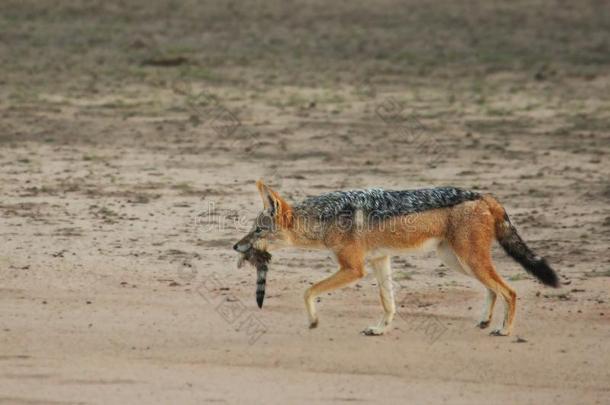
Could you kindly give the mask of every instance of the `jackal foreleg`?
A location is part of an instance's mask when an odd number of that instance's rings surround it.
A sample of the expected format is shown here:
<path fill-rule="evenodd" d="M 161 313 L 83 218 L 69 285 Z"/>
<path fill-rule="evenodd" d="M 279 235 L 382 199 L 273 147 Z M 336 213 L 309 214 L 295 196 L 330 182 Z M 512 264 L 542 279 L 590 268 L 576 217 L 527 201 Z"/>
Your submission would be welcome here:
<path fill-rule="evenodd" d="M 340 269 L 336 273 L 325 279 L 315 284 L 305 291 L 305 302 L 310 324 L 310 328 L 315 328 L 318 324 L 318 319 L 315 306 L 315 300 L 321 293 L 332 291 L 345 286 L 363 277 L 365 273 L 363 260 L 359 257 L 356 260 L 352 255 L 342 254 L 337 254 L 340 265 Z"/>
<path fill-rule="evenodd" d="M 381 335 L 385 333 L 390 326 L 396 312 L 391 271 L 391 264 L 389 255 L 381 258 L 371 261 L 371 266 L 373 267 L 376 279 L 379 286 L 381 303 L 384 310 L 384 314 L 378 325 L 368 327 L 362 332 L 366 335 Z"/>

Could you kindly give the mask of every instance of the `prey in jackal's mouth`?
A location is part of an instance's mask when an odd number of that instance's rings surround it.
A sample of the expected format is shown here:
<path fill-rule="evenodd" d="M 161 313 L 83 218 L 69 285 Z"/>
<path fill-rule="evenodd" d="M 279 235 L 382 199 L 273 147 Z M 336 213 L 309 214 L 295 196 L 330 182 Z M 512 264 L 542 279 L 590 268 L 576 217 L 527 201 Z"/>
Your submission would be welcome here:
<path fill-rule="evenodd" d="M 257 278 L 256 299 L 258 307 L 262 308 L 265 295 L 266 281 L 266 276 L 268 269 L 268 264 L 271 259 L 271 254 L 265 251 L 253 248 L 250 249 L 242 253 L 238 262 L 238 268 L 242 267 L 244 262 L 247 261 L 257 269 Z"/>
<path fill-rule="evenodd" d="M 336 273 L 308 288 L 305 293 L 305 303 L 311 329 L 317 327 L 318 321 L 315 304 L 316 297 L 354 282 L 365 276 L 365 264 L 373 269 L 378 283 L 384 314 L 378 325 L 367 327 L 362 333 L 369 335 L 381 335 L 389 329 L 396 312 L 392 281 L 390 256 L 402 252 L 433 249 L 447 267 L 477 279 L 484 285 L 487 295 L 482 314 L 477 326 L 482 329 L 489 326 L 498 294 L 505 303 L 502 326 L 490 334 L 503 337 L 512 333 L 517 298 L 515 292 L 496 271 L 491 256 L 491 247 L 494 240 L 529 273 L 544 284 L 553 287 L 559 287 L 557 275 L 544 258 L 537 255 L 527 246 L 511 222 L 505 209 L 493 195 L 449 187 L 409 190 L 393 190 L 373 189 L 332 192 L 308 198 L 292 206 L 276 192 L 259 180 L 256 184 L 265 207 L 257 217 L 249 233 L 234 245 L 234 249 L 243 254 L 245 259 L 260 267 L 259 278 L 264 293 L 264 277 L 268 260 L 262 253 L 283 247 L 319 248 L 329 250 L 336 256 L 339 268 Z"/>

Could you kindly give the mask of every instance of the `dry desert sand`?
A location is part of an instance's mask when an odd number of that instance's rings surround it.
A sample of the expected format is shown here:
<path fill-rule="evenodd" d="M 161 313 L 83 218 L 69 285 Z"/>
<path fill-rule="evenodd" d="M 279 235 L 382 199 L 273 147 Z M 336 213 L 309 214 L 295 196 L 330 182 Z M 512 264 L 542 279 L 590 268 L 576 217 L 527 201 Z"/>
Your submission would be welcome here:
<path fill-rule="evenodd" d="M 436 403 L 610 404 L 610 86 L 607 13 L 598 4 L 473 2 L 429 3 L 386 1 L 374 3 L 278 2 L 60 2 L 6 1 L 0 11 L 0 404 L 204 403 Z M 402 256 L 393 259 L 399 309 L 392 331 L 383 337 L 364 337 L 358 333 L 382 315 L 376 283 L 370 274 L 354 286 L 320 297 L 320 327 L 309 331 L 302 296 L 307 287 L 335 270 L 333 259 L 322 251 L 276 251 L 267 278 L 267 296 L 262 311 L 256 307 L 254 268 L 237 269 L 232 244 L 243 235 L 261 205 L 254 181 L 262 176 L 290 201 L 331 190 L 368 187 L 405 188 L 452 185 L 494 193 L 502 201 L 525 240 L 556 267 L 563 285 L 557 291 L 539 285 L 496 246 L 493 252 L 499 271 L 519 293 L 515 337 L 493 337 L 475 327 L 485 292 L 478 282 L 444 268 L 434 254 Z M 493 327 L 502 315 L 498 305 Z"/>

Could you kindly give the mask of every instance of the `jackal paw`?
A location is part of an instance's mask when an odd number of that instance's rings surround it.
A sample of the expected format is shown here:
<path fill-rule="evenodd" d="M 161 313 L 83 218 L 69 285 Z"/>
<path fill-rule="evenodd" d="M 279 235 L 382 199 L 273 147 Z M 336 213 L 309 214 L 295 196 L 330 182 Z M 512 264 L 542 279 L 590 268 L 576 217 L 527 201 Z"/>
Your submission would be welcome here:
<path fill-rule="evenodd" d="M 477 323 L 476 327 L 481 328 L 479 329 L 484 329 L 490 326 L 490 321 L 481 321 Z"/>
<path fill-rule="evenodd" d="M 507 332 L 499 329 L 497 329 L 490 332 L 490 336 L 508 336 L 510 333 Z"/>
<path fill-rule="evenodd" d="M 318 324 L 318 320 L 317 319 L 315 320 L 310 322 L 309 329 L 313 329 L 317 328 Z"/>
<path fill-rule="evenodd" d="M 371 326 L 364 329 L 361 333 L 366 336 L 376 336 L 383 335 L 385 331 L 385 328 L 383 328 L 375 326 Z"/>

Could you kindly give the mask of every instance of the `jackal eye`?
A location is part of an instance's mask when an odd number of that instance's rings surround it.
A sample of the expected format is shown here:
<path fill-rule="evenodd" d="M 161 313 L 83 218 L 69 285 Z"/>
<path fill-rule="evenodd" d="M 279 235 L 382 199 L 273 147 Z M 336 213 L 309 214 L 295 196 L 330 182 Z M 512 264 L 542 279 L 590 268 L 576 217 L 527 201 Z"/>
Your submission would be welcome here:
<path fill-rule="evenodd" d="M 257 226 L 254 231 L 255 234 L 259 234 L 262 233 L 263 229 L 258 226 Z"/>

